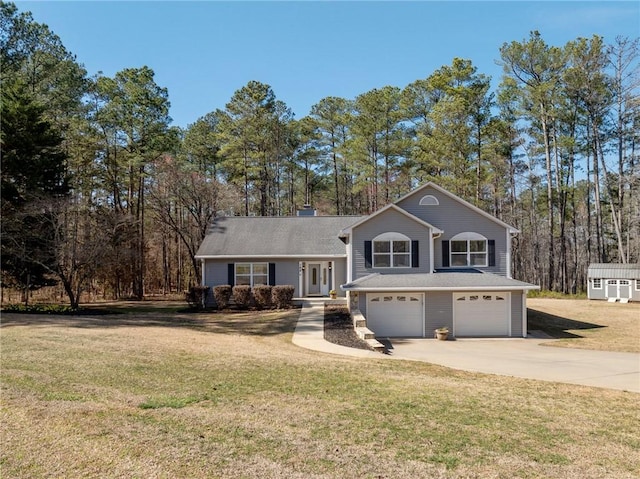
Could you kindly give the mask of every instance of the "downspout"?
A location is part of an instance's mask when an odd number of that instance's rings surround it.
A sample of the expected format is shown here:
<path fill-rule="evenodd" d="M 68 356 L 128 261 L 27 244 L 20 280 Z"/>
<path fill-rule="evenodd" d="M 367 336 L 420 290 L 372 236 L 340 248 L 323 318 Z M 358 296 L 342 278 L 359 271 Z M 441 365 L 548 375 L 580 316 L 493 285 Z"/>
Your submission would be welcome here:
<path fill-rule="evenodd" d="M 523 323 L 522 327 L 523 331 L 523 338 L 527 338 L 527 309 L 526 302 L 528 290 L 523 290 L 522 293 L 522 318 Z"/>
<path fill-rule="evenodd" d="M 430 246 L 430 263 L 429 274 L 433 273 L 435 270 L 435 239 L 436 239 L 442 236 L 442 233 L 432 233 L 431 235 Z"/>

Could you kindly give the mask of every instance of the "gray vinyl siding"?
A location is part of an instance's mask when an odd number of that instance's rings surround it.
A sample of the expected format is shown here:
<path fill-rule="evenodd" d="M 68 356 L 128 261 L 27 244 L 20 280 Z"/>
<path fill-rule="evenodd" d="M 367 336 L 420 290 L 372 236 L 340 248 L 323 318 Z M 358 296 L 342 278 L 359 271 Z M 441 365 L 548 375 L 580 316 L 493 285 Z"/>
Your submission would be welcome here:
<path fill-rule="evenodd" d="M 606 299 L 606 295 L 605 291 L 606 285 L 606 279 L 601 279 L 601 288 L 597 289 L 593 287 L 592 277 L 588 282 L 588 299 L 599 299 L 603 300 Z"/>
<path fill-rule="evenodd" d="M 222 260 L 213 260 L 209 259 L 205 261 L 205 276 L 204 274 L 205 281 L 204 285 L 212 288 L 219 285 L 225 285 L 229 284 L 228 279 L 228 269 L 227 265 L 230 261 Z"/>
<path fill-rule="evenodd" d="M 514 291 L 510 293 L 511 301 L 511 337 L 522 337 L 523 335 L 522 321 L 523 317 L 522 300 L 523 291 Z"/>
<path fill-rule="evenodd" d="M 278 260 L 268 259 L 222 259 L 218 260 L 208 259 L 205 262 L 205 285 L 212 288 L 219 285 L 225 285 L 229 284 L 228 273 L 228 264 L 233 263 L 275 263 L 275 281 L 276 285 L 292 285 L 295 289 L 294 296 L 299 297 L 298 261 L 283 259 Z M 211 292 L 206 304 L 213 305 L 213 298 Z"/>
<path fill-rule="evenodd" d="M 453 301 L 451 292 L 430 292 L 425 294 L 425 327 L 426 337 L 432 337 L 434 330 L 440 327 L 447 327 L 453 332 Z"/>
<path fill-rule="evenodd" d="M 393 209 L 389 209 L 354 228 L 351 239 L 352 245 L 352 262 L 353 280 L 374 273 L 388 274 L 419 273 L 431 273 L 430 260 L 430 229 Z M 397 232 L 419 242 L 419 268 L 366 268 L 364 256 L 365 241 L 370 241 L 377 236 L 389 232 Z"/>
<path fill-rule="evenodd" d="M 362 314 L 366 317 L 367 311 L 366 313 L 367 307 L 367 293 L 359 293 L 358 298 L 358 308 Z"/>
<path fill-rule="evenodd" d="M 294 297 L 300 297 L 304 296 L 304 291 L 300 292 L 299 264 L 300 260 L 296 259 L 275 259 L 271 258 L 267 259 L 254 258 L 248 259 L 239 258 L 237 259 L 209 259 L 205 260 L 205 281 L 204 285 L 212 287 L 229 284 L 228 275 L 228 264 L 233 263 L 256 263 L 258 262 L 275 264 L 275 285 L 291 285 L 295 287 Z M 333 259 L 335 270 L 336 285 L 330 285 L 330 289 L 336 289 L 338 296 L 345 296 L 345 292 L 340 290 L 338 287 L 346 282 L 346 259 L 342 258 Z M 211 292 L 206 303 L 213 306 L 213 297 Z M 313 260 L 305 259 L 305 262 L 314 262 Z M 331 281 L 331 275 L 329 275 L 329 281 Z M 319 259 L 318 262 L 326 260 Z"/>
<path fill-rule="evenodd" d="M 442 268 L 442 240 L 449 240 L 456 235 L 463 232 L 473 232 L 481 234 L 489 240 L 495 240 L 496 266 L 492 267 L 477 268 L 485 271 L 505 275 L 508 269 L 507 258 L 507 232 L 505 227 L 482 215 L 450 197 L 430 187 L 427 187 L 397 203 L 397 205 L 413 215 L 434 226 L 443 230 L 443 235 L 435 240 L 434 253 L 435 268 Z M 431 195 L 437 198 L 439 205 L 427 206 L 418 204 L 424 195 Z"/>
<path fill-rule="evenodd" d="M 273 260 L 269 262 L 275 263 L 275 285 L 291 285 L 295 287 L 294 297 L 299 297 L 298 291 L 299 287 L 299 264 L 298 260 L 281 260 L 273 261 Z"/>
<path fill-rule="evenodd" d="M 346 283 L 347 279 L 346 262 L 346 258 L 334 261 L 335 275 L 336 285 L 331 285 L 331 289 L 335 290 L 338 297 L 345 297 L 347 293 L 340 288 L 341 285 Z"/>

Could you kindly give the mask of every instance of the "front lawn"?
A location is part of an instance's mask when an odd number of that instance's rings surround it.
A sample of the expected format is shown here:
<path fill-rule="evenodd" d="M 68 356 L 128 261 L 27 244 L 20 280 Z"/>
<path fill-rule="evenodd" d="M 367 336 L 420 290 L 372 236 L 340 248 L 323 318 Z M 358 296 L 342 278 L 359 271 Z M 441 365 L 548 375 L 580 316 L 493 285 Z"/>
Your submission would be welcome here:
<path fill-rule="evenodd" d="M 527 300 L 529 330 L 542 330 L 559 340 L 548 344 L 555 346 L 611 351 L 632 352 L 640 352 L 640 303 L 632 303 L 622 304 L 603 301 L 592 301 L 584 299 L 565 299 L 531 298 Z"/>
<path fill-rule="evenodd" d="M 419 362 L 343 357 L 301 349 L 290 342 L 299 310 L 289 312 L 180 314 L 167 312 L 74 317 L 3 315 L 0 339 L 2 351 L 0 424 L 2 429 L 1 476 L 17 478 L 68 477 L 221 478 L 472 478 L 554 477 L 573 478 L 633 478 L 640 474 L 639 395 L 625 392 L 461 372 Z"/>

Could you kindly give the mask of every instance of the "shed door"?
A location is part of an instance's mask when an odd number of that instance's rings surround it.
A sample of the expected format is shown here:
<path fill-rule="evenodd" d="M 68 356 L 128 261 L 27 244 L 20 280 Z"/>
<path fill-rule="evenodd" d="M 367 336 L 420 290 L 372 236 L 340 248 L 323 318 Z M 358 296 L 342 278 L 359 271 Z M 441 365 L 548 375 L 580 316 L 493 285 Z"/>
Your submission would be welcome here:
<path fill-rule="evenodd" d="M 377 337 L 424 337 L 423 324 L 423 294 L 419 293 L 367 293 L 367 327 L 373 331 Z"/>
<path fill-rule="evenodd" d="M 631 298 L 631 280 L 618 280 L 612 279 L 606 281 L 606 298 L 615 298 L 619 299 L 626 298 Z"/>
<path fill-rule="evenodd" d="M 474 292 L 472 293 L 454 293 L 453 298 L 454 330 L 455 336 L 509 336 L 510 332 L 510 293 L 482 292 Z"/>

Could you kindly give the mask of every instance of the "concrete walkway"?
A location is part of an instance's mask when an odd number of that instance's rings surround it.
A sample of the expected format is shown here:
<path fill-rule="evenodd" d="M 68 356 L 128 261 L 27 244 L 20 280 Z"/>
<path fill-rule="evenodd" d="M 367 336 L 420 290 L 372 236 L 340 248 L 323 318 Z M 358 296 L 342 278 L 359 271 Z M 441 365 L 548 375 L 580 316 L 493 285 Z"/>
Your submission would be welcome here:
<path fill-rule="evenodd" d="M 292 342 L 297 345 L 304 348 L 327 353 L 350 356 L 375 358 L 380 359 L 386 356 L 377 352 L 341 346 L 329 342 L 324 339 L 324 301 L 313 300 L 311 301 L 303 301 L 301 313 L 293 336 Z"/>
<path fill-rule="evenodd" d="M 328 353 L 379 359 L 389 358 L 422 361 L 468 371 L 614 389 L 640 393 L 640 354 L 584 350 L 544 346 L 552 340 L 534 339 L 462 339 L 454 341 L 438 341 L 431 339 L 394 339 L 389 341 L 389 355 L 335 345 L 324 340 L 324 303 L 305 301 L 293 337 L 293 343 L 301 347 Z"/>

